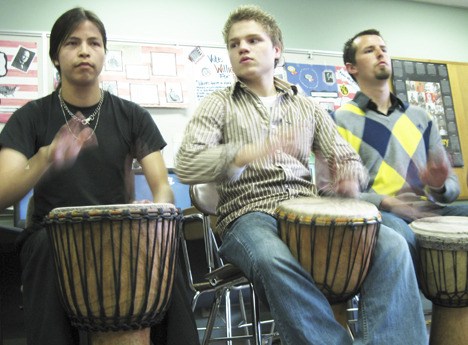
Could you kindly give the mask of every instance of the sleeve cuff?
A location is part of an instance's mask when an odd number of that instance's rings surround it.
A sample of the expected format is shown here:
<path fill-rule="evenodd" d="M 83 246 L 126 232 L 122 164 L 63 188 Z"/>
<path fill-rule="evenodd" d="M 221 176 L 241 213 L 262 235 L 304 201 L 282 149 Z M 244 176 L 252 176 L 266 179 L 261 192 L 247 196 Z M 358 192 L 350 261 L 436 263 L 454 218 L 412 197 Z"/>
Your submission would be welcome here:
<path fill-rule="evenodd" d="M 429 186 L 428 187 L 431 192 L 438 194 L 444 194 L 446 191 L 445 183 L 442 187 L 436 188 Z"/>

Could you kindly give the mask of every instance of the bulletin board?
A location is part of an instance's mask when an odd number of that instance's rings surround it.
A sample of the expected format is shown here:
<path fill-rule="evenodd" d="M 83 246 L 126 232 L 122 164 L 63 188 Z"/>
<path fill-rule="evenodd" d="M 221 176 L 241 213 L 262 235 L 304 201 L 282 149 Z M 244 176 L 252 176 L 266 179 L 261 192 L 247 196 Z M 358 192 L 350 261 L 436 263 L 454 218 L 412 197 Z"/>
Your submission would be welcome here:
<path fill-rule="evenodd" d="M 169 108 L 187 108 L 189 103 L 189 91 L 187 87 L 186 61 L 182 48 L 172 45 L 161 45 L 146 43 L 119 42 L 114 40 L 109 40 L 107 46 L 106 61 L 100 77 L 102 88 L 121 97 L 132 101 L 146 108 L 160 107 Z"/>
<path fill-rule="evenodd" d="M 331 114 L 344 104 L 353 99 L 359 88 L 355 81 L 349 75 L 344 66 L 329 64 L 318 64 L 304 63 L 286 62 L 284 67 L 287 81 L 297 86 L 305 95 L 314 99 Z"/>
<path fill-rule="evenodd" d="M 102 88 L 121 97 L 135 102 L 146 108 L 189 108 L 215 90 L 224 88 L 232 84 L 234 78 L 225 46 L 159 43 L 150 41 L 114 38 L 109 37 L 105 64 L 100 79 Z M 0 32 L 0 42 L 3 46 L 5 65 L 4 75 L 0 74 L 0 121 L 6 122 L 12 112 L 30 100 L 36 99 L 50 93 L 58 85 L 59 77 L 48 56 L 49 33 L 7 32 Z M 284 57 L 277 69 L 277 76 L 296 84 L 300 91 L 315 99 L 331 112 L 353 96 L 357 89 L 340 63 L 342 53 L 303 50 L 297 49 L 285 49 Z M 28 65 L 24 70 L 16 63 L 23 50 L 29 51 Z M 299 73 L 301 80 L 294 80 L 292 64 Z M 304 72 L 318 70 L 317 78 L 312 80 L 309 73 Z M 322 88 L 323 84 L 328 86 L 326 92 Z M 310 85 L 317 83 L 315 87 Z"/>
<path fill-rule="evenodd" d="M 14 33 L 0 32 L 0 123 L 5 123 L 14 111 L 31 100 L 36 99 L 43 94 L 43 86 L 42 82 L 43 78 L 43 47 L 44 35 L 40 33 Z"/>

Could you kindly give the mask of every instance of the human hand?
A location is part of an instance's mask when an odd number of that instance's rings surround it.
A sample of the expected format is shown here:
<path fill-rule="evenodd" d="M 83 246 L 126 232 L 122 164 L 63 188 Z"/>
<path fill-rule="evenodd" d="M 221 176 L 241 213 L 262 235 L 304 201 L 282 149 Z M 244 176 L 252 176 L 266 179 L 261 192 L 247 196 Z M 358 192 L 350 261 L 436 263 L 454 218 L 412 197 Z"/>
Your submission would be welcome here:
<path fill-rule="evenodd" d="M 445 152 L 440 150 L 441 151 L 436 153 L 434 152 L 430 153 L 428 159 L 427 166 L 420 169 L 419 175 L 420 179 L 423 184 L 436 189 L 444 187 L 445 182 L 449 175 L 450 169 L 449 163 Z"/>
<path fill-rule="evenodd" d="M 335 193 L 340 196 L 352 198 L 357 198 L 359 194 L 360 190 L 360 188 L 359 184 L 356 180 L 344 179 L 346 180 L 341 180 L 336 182 L 335 185 Z"/>
<path fill-rule="evenodd" d="M 48 162 L 57 168 L 62 168 L 73 164 L 81 151 L 82 150 L 97 145 L 97 139 L 92 129 L 88 126 L 84 125 L 80 122 L 73 119 L 70 119 L 67 123 L 62 126 L 57 133 L 52 142 L 48 147 L 47 154 Z M 75 115 L 80 118 L 84 118 L 82 114 L 79 112 Z"/>
<path fill-rule="evenodd" d="M 437 214 L 427 211 L 422 210 L 422 209 L 411 202 L 406 202 L 399 199 L 395 197 L 386 197 L 381 203 L 379 208 L 384 211 L 390 212 L 403 219 L 409 222 L 411 222 L 417 219 L 434 216 L 438 215 Z"/>
<path fill-rule="evenodd" d="M 276 149 L 278 145 L 273 144 L 268 138 L 261 142 L 256 142 L 244 145 L 238 152 L 234 160 L 234 164 L 239 167 L 244 166 L 252 162 L 257 159 L 267 156 L 273 153 Z"/>

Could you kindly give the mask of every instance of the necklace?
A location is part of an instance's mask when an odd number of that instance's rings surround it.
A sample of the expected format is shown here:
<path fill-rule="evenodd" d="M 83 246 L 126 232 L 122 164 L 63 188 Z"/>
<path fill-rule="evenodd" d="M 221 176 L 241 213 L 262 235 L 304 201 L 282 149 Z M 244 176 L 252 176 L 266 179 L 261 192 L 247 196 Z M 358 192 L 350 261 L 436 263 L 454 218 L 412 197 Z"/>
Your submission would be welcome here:
<path fill-rule="evenodd" d="M 100 116 L 100 111 L 103 101 L 104 97 L 104 93 L 101 88 L 101 97 L 98 105 L 94 112 L 86 119 L 81 119 L 71 112 L 65 103 L 61 95 L 61 88 L 58 94 L 58 97 L 60 102 L 62 113 L 64 117 L 68 129 L 75 139 L 79 139 L 75 134 L 70 127 L 67 118 L 66 111 L 72 119 L 80 123 L 84 126 L 88 125 L 90 121 L 94 120 L 94 117 L 97 115 L 96 123 L 91 133 L 85 140 L 86 141 L 90 139 L 94 134 L 98 124 Z"/>
<path fill-rule="evenodd" d="M 104 97 L 104 93 L 102 89 L 100 90 L 101 92 L 101 96 L 98 105 L 92 114 L 87 117 L 87 118 L 82 119 L 78 118 L 73 112 L 72 113 L 64 101 L 61 94 L 62 94 L 62 90 L 61 88 L 58 94 L 58 95 L 62 109 L 62 111 L 66 111 L 75 121 L 79 121 L 80 122 L 84 125 L 88 125 L 91 121 L 93 121 L 96 115 L 100 116 L 100 111 L 103 101 Z"/>

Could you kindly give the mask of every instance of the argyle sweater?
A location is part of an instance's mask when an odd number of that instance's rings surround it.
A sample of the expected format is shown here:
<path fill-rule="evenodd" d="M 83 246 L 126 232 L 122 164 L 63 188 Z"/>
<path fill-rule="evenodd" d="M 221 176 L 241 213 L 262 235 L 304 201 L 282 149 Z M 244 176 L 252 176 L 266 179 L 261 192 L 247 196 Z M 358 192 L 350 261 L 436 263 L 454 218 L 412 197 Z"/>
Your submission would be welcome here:
<path fill-rule="evenodd" d="M 395 109 L 389 115 L 384 115 L 368 107 L 370 100 L 364 93 L 358 92 L 353 101 L 344 105 L 333 114 L 334 119 L 340 133 L 354 148 L 360 155 L 365 166 L 368 170 L 370 179 L 367 188 L 361 195 L 363 199 L 372 203 L 378 207 L 385 196 L 407 197 L 405 199 L 444 203 L 450 203 L 458 197 L 460 190 L 457 176 L 451 171 L 441 191 L 437 191 L 422 184 L 418 172 L 418 167 L 426 167 L 429 155 L 434 152 L 444 152 L 437 125 L 426 111 L 420 107 L 408 106 L 392 94 L 392 98 Z"/>

